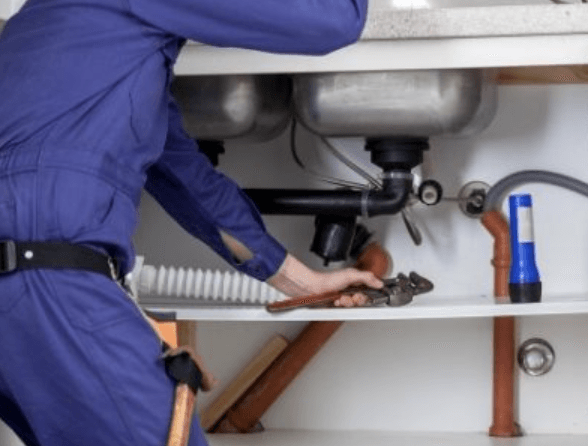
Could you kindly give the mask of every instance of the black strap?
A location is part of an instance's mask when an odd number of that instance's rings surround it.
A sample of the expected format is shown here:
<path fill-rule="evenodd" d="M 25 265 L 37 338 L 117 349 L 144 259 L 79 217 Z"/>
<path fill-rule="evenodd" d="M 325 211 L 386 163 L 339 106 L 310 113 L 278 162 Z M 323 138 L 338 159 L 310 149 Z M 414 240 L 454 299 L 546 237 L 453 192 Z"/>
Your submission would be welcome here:
<path fill-rule="evenodd" d="M 168 373 L 172 378 L 178 382 L 185 383 L 191 388 L 194 393 L 197 393 L 203 378 L 202 373 L 188 352 L 180 352 L 180 353 L 168 356 L 164 356 L 165 366 Z"/>
<path fill-rule="evenodd" d="M 99 273 L 117 281 L 119 274 L 115 260 L 86 246 L 62 242 L 23 242 L 1 241 L 0 246 L 0 263 L 3 267 L 0 273 L 13 271 L 43 268 L 56 269 L 71 269 L 84 270 Z"/>

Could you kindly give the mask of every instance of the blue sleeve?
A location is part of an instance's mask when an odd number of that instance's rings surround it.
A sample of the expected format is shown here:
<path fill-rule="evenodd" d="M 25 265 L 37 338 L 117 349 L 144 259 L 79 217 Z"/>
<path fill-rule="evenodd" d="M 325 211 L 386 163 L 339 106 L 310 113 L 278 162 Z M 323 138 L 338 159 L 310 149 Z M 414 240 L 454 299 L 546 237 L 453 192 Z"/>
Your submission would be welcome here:
<path fill-rule="evenodd" d="M 281 53 L 324 54 L 357 41 L 363 28 L 367 11 L 367 0 L 168 0 L 127 0 L 132 14 L 155 27 L 181 37 L 212 45 L 246 48 Z"/>
<path fill-rule="evenodd" d="M 231 180 L 215 169 L 205 155 L 199 151 L 195 143 L 183 130 L 180 112 L 174 102 L 170 102 L 169 130 L 164 151 L 159 160 L 148 169 L 145 188 L 184 229 L 194 236 L 202 240 L 238 270 L 263 281 L 274 274 L 285 259 L 286 249 L 268 234 L 257 210 L 247 195 Z M 220 229 L 245 245 L 253 254 L 252 258 L 242 263 L 238 263 L 224 244 L 220 236 Z"/>

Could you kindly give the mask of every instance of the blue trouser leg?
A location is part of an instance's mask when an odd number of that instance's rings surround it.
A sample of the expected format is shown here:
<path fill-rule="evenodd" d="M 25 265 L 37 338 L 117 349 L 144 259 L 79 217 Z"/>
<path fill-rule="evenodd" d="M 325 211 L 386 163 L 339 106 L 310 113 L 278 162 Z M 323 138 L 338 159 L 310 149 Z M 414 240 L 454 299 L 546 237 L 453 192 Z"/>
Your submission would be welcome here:
<path fill-rule="evenodd" d="M 40 446 L 40 444 L 37 440 L 28 422 L 18 406 L 9 398 L 5 394 L 5 390 L 0 388 L 0 417 L 19 437 L 27 446 Z"/>
<path fill-rule="evenodd" d="M 31 270 L 0 276 L 0 402 L 4 407 L 0 414 L 29 446 L 112 446 L 164 446 L 171 415 L 174 384 L 165 371 L 161 357 L 161 345 L 157 336 L 136 305 L 116 283 L 97 273 L 73 271 Z M 28 190 L 13 196 L 6 195 L 6 191 L 17 191 L 20 183 L 33 184 L 43 183 L 34 174 L 12 176 L 9 181 L 0 175 L 0 232 L 0 238 L 43 239 L 45 235 L 41 213 L 60 208 L 45 197 L 36 201 L 35 194 L 53 189 L 45 187 L 36 191 Z M 101 222 L 122 221 L 122 216 L 110 215 L 120 208 L 115 195 L 100 217 Z M 196 419 L 191 434 L 190 446 L 202 446 L 207 444 Z M 61 216 L 53 214 L 51 229 L 55 230 Z M 83 227 L 84 234 L 92 238 L 91 228 Z M 78 187 L 88 187 L 89 179 Z M 68 220 L 67 224 L 74 228 L 75 222 Z M 99 239 L 94 244 L 101 247 Z"/>
<path fill-rule="evenodd" d="M 99 275 L 90 273 L 32 271 L 1 280 L 2 284 L 14 290 L 19 297 L 11 308 L 0 316 L 0 338 L 4 340 L 2 357 L 11 359 L 1 363 L 0 374 L 12 390 L 15 403 L 20 407 L 43 446 L 116 445 L 164 445 L 171 413 L 173 383 L 167 376 L 160 358 L 161 348 L 159 340 L 132 302 L 116 284 Z M 191 445 L 203 444 L 196 425 Z"/>

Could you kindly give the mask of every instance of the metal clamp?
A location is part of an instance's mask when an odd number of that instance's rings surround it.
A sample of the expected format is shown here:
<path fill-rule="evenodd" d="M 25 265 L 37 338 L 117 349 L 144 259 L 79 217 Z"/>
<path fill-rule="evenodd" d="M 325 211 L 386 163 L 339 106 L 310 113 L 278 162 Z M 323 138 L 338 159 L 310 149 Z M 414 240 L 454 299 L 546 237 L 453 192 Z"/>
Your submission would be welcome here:
<path fill-rule="evenodd" d="M 0 242 L 0 274 L 4 274 L 12 272 L 16 270 L 17 266 L 17 254 L 16 245 L 14 241 L 10 240 L 4 240 Z"/>

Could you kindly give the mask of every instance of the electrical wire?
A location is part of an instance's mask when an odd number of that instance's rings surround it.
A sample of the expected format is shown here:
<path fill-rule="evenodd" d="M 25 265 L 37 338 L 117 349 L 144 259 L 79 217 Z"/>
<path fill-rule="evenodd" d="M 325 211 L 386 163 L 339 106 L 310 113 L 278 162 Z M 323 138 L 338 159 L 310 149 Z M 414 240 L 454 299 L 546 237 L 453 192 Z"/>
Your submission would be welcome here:
<path fill-rule="evenodd" d="M 352 160 L 337 149 L 329 140 L 321 136 L 321 140 L 325 145 L 330 152 L 341 162 L 350 169 L 368 181 L 373 187 L 378 188 L 383 187 L 380 181 L 369 174 L 366 169 L 362 167 L 357 163 Z"/>
<path fill-rule="evenodd" d="M 308 174 L 321 181 L 338 186 L 362 190 L 367 188 L 366 185 L 354 182 L 326 176 L 311 169 L 304 164 L 298 155 L 297 151 L 296 136 L 297 121 L 293 118 L 290 133 L 290 143 L 291 153 L 297 165 L 301 168 Z"/>

